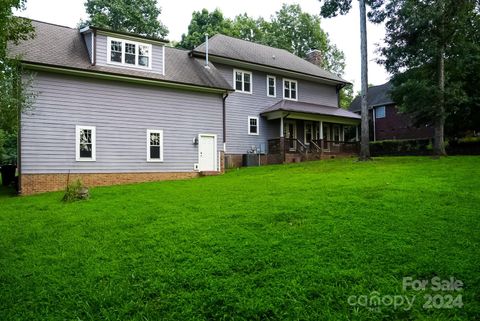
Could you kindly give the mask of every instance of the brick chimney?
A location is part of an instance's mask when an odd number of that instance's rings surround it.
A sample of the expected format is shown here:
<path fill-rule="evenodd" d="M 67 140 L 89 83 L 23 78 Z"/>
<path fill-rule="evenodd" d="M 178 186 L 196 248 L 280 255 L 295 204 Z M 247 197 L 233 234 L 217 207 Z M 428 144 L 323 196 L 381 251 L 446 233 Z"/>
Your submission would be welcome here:
<path fill-rule="evenodd" d="M 311 63 L 318 66 L 321 66 L 323 62 L 323 59 L 321 51 L 317 49 L 312 49 L 314 50 L 310 50 L 306 55 L 306 57 L 305 59 Z"/>

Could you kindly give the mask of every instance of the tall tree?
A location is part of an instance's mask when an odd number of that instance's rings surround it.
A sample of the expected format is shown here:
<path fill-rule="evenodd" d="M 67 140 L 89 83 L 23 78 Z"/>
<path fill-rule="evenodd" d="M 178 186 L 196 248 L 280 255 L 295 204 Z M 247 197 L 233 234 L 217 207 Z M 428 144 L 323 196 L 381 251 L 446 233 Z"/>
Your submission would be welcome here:
<path fill-rule="evenodd" d="M 232 20 L 224 17 L 219 8 L 212 12 L 204 9 L 200 12 L 194 12 L 186 34 L 182 35 L 182 40 L 178 45 L 187 49 L 191 49 L 204 42 L 205 34 L 212 36 L 219 33 L 287 50 L 303 58 L 310 49 L 319 49 L 323 55 L 321 67 L 340 75 L 343 71 L 345 66 L 344 55 L 337 47 L 329 42 L 328 35 L 321 29 L 319 16 L 303 13 L 299 5 L 283 5 L 281 9 L 268 21 L 260 17 L 256 19 L 244 14 L 238 15 Z"/>
<path fill-rule="evenodd" d="M 223 14 L 218 8 L 211 12 L 204 8 L 202 11 L 194 11 L 192 14 L 192 18 L 188 28 L 187 34 L 183 34 L 180 42 L 177 46 L 187 49 L 192 49 L 205 41 L 205 35 L 213 36 L 218 33 L 229 35 L 232 33 L 232 21 L 224 18 Z"/>
<path fill-rule="evenodd" d="M 18 115 L 23 109 L 28 107 L 32 97 L 28 92 L 28 77 L 21 78 L 23 74 L 18 57 L 11 57 L 8 53 L 8 43 L 18 44 L 20 41 L 30 39 L 34 34 L 34 30 L 29 20 L 17 17 L 13 15 L 13 9 L 20 10 L 25 9 L 26 0 L 3 0 L 0 4 L 0 150 L 4 150 L 3 146 L 10 144 L 10 150 L 15 151 L 16 142 L 15 138 L 18 131 Z M 0 156 L 0 162 L 6 162 L 3 152 Z M 9 162 L 15 162 L 11 159 L 8 159 Z"/>
<path fill-rule="evenodd" d="M 300 57 L 305 57 L 307 52 L 313 49 L 321 50 L 323 57 L 321 67 L 337 74 L 342 74 L 345 66 L 344 55 L 336 46 L 330 43 L 327 33 L 321 28 L 320 17 L 302 11 L 301 7 L 297 4 L 289 5 L 283 4 L 281 9 L 271 18 L 271 22 L 267 25 L 263 43 L 275 47 L 284 49 L 293 53 Z"/>
<path fill-rule="evenodd" d="M 159 19 L 161 13 L 161 9 L 158 5 L 156 0 L 86 0 L 85 5 L 86 11 L 89 16 L 88 20 L 81 24 L 91 25 L 99 27 L 107 28 L 118 31 L 130 32 L 146 36 L 157 38 L 162 38 L 166 37 L 168 33 L 168 29 L 163 25 Z"/>
<path fill-rule="evenodd" d="M 403 109 L 411 114 L 418 121 L 430 121 L 434 126 L 434 154 L 439 156 L 445 155 L 444 134 L 445 120 L 454 107 L 469 105 L 476 102 L 472 100 L 476 95 L 478 107 L 478 90 L 472 90 L 468 93 L 469 82 L 478 80 L 478 76 L 473 75 L 467 69 L 479 70 L 480 50 L 478 38 L 479 28 L 479 0 L 392 0 L 383 11 L 377 14 L 377 19 L 386 19 L 386 45 L 381 51 L 384 57 L 382 61 L 388 71 L 394 74 L 393 82 L 394 86 L 392 94 L 398 101 Z M 466 69 L 465 57 L 469 57 Z"/>
<path fill-rule="evenodd" d="M 383 4 L 384 0 L 359 0 L 360 18 L 361 55 L 361 141 L 360 160 L 368 160 L 370 157 L 369 143 L 368 104 L 367 100 L 368 86 L 368 61 L 367 52 L 366 9 L 367 4 L 374 10 L 379 9 Z M 352 0 L 324 0 L 321 10 L 321 15 L 327 18 L 334 17 L 340 14 L 343 15 L 349 12 L 352 7 Z"/>

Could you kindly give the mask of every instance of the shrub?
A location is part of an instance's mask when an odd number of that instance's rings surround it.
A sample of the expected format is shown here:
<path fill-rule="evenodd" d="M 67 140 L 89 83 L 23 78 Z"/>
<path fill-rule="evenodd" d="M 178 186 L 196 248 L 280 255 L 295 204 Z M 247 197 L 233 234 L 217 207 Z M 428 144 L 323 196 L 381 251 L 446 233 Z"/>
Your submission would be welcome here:
<path fill-rule="evenodd" d="M 65 202 L 71 202 L 79 200 L 84 200 L 89 198 L 89 193 L 88 188 L 87 188 L 82 184 L 80 180 L 76 180 L 75 182 L 71 183 L 68 184 L 65 191 L 65 195 L 64 195 L 62 200 Z"/>
<path fill-rule="evenodd" d="M 386 140 L 382 141 L 370 142 L 370 149 L 372 156 L 393 155 L 401 156 L 406 155 L 426 155 L 431 154 L 431 143 L 429 139 L 419 139 L 417 140 Z"/>

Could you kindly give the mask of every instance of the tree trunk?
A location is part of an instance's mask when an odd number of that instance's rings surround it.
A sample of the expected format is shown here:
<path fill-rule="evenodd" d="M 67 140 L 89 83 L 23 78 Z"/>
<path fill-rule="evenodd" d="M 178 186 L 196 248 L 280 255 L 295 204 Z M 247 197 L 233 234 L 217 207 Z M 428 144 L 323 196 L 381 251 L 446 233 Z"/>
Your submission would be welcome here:
<path fill-rule="evenodd" d="M 364 161 L 370 159 L 369 138 L 369 117 L 367 96 L 368 88 L 368 75 L 367 52 L 367 42 L 366 19 L 366 9 L 365 0 L 359 0 L 360 12 L 360 21 L 361 43 L 361 145 L 359 161 Z"/>
<path fill-rule="evenodd" d="M 439 98 L 438 109 L 436 118 L 434 122 L 434 133 L 433 152 L 434 156 L 445 156 L 446 154 L 444 140 L 444 134 L 445 112 L 445 92 L 444 94 L 445 86 L 445 69 L 444 46 L 440 50 L 438 58 L 438 85 L 440 97 Z"/>

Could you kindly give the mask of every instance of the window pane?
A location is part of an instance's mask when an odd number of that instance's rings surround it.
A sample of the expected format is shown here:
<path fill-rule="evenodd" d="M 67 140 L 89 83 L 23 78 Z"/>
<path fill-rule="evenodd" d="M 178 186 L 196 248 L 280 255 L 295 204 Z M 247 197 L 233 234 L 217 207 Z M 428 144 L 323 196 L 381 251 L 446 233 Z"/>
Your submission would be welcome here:
<path fill-rule="evenodd" d="M 375 112 L 376 118 L 385 118 L 386 113 L 385 108 L 385 106 L 381 106 L 383 107 L 377 107 L 376 110 L 376 114 Z"/>
<path fill-rule="evenodd" d="M 250 92 L 250 83 L 245 82 L 244 85 L 244 91 L 249 92 Z"/>
<path fill-rule="evenodd" d="M 150 136 L 150 145 L 153 146 L 159 146 L 160 144 L 160 134 L 158 133 L 151 133 Z"/>
<path fill-rule="evenodd" d="M 136 45 L 134 44 L 126 43 L 125 46 L 125 63 L 130 64 L 135 64 L 136 50 Z"/>
<path fill-rule="evenodd" d="M 246 83 L 250 83 L 250 74 L 246 73 L 244 73 L 244 82 Z"/>
<path fill-rule="evenodd" d="M 296 91 L 296 83 L 294 82 L 289 83 L 291 84 L 291 89 L 292 91 Z"/>
<path fill-rule="evenodd" d="M 80 144 L 80 157 L 83 158 L 92 158 L 92 145 L 90 144 Z"/>
<path fill-rule="evenodd" d="M 141 66 L 143 66 L 148 67 L 149 65 L 149 57 L 143 56 L 139 56 L 139 60 L 138 64 Z"/>
<path fill-rule="evenodd" d="M 122 43 L 118 41 L 111 41 L 111 58 L 110 56 L 111 61 L 118 62 L 122 63 Z"/>
<path fill-rule="evenodd" d="M 285 90 L 289 90 L 290 88 L 290 82 L 289 81 L 285 81 L 284 84 Z"/>
<path fill-rule="evenodd" d="M 297 98 L 296 95 L 296 91 L 292 89 L 291 93 L 291 97 L 289 98 L 293 99 L 296 99 Z"/>
<path fill-rule="evenodd" d="M 250 126 L 250 133 L 255 134 L 257 133 L 257 127 L 255 126 Z"/>
<path fill-rule="evenodd" d="M 92 141 L 91 132 L 93 132 L 89 129 L 81 129 L 80 134 L 80 143 L 83 144 L 90 144 Z"/>
<path fill-rule="evenodd" d="M 270 96 L 274 96 L 275 94 L 275 88 L 273 87 L 269 87 L 269 92 L 268 92 Z"/>
<path fill-rule="evenodd" d="M 160 147 L 158 146 L 151 146 L 150 149 L 150 158 L 153 159 L 160 159 Z"/>
<path fill-rule="evenodd" d="M 139 55 L 142 56 L 149 56 L 149 48 L 150 47 L 146 46 L 139 45 Z"/>
<path fill-rule="evenodd" d="M 240 81 L 236 81 L 235 89 L 239 91 L 242 91 L 242 82 Z"/>
<path fill-rule="evenodd" d="M 274 78 L 271 78 L 270 76 L 269 81 L 269 86 L 272 86 L 273 88 L 274 84 Z"/>
<path fill-rule="evenodd" d="M 288 88 L 285 88 L 284 93 L 284 97 L 286 98 L 290 98 L 290 93 Z"/>

